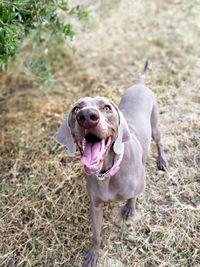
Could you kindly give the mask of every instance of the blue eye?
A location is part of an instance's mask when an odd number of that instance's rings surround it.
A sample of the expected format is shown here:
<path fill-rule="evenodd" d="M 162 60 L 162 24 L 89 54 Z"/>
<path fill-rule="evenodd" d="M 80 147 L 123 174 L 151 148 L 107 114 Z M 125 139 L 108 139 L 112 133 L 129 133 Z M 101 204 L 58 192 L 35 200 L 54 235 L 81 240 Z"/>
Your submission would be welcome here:
<path fill-rule="evenodd" d="M 109 105 L 105 105 L 104 107 L 104 111 L 108 112 L 111 111 L 111 107 Z"/>
<path fill-rule="evenodd" d="M 78 107 L 74 107 L 73 110 L 74 113 L 78 113 L 80 110 L 80 108 Z"/>

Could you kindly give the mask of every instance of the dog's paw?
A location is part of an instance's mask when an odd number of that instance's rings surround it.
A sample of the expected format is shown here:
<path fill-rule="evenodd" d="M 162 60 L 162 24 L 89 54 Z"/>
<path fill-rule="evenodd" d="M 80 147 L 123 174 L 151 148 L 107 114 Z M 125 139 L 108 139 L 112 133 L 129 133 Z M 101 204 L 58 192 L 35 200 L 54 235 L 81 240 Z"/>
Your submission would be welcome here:
<path fill-rule="evenodd" d="M 83 267 L 96 267 L 97 261 L 99 255 L 99 251 L 94 249 L 89 250 L 88 252 L 85 256 L 84 260 Z"/>
<path fill-rule="evenodd" d="M 164 158 L 160 156 L 157 161 L 157 164 L 158 170 L 166 171 L 167 169 L 168 163 L 167 165 L 167 160 Z"/>
<path fill-rule="evenodd" d="M 122 209 L 121 214 L 122 214 L 122 218 L 125 220 L 128 220 L 128 218 L 133 216 L 134 215 L 134 211 L 132 207 L 129 207 L 125 205 Z"/>

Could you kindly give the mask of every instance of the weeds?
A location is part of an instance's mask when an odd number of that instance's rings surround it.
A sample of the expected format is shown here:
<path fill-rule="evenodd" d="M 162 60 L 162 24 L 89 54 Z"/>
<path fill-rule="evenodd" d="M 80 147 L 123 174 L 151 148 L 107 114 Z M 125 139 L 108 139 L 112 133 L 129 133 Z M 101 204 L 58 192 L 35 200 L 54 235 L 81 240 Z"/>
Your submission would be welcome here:
<path fill-rule="evenodd" d="M 109 16 L 105 15 L 105 11 L 98 1 L 94 5 L 93 10 L 104 15 L 91 26 L 86 27 L 77 38 L 75 45 L 77 53 L 72 57 L 72 51 L 61 45 L 61 58 L 56 59 L 59 50 L 48 47 L 48 57 L 53 58 L 44 64 L 42 51 L 36 53 L 41 66 L 32 61 L 36 71 L 33 76 L 22 74 L 23 65 L 30 57 L 28 46 L 17 58 L 16 65 L 9 67 L 7 75 L 0 76 L 1 90 L 1 138 L 0 147 L 1 151 L 0 226 L 0 266 L 16 266 L 79 267 L 90 243 L 90 232 L 89 201 L 86 189 L 84 173 L 77 154 L 75 158 L 67 157 L 65 149 L 55 145 L 54 134 L 73 101 L 82 96 L 104 95 L 118 103 L 122 92 L 136 81 L 147 57 L 149 58 L 150 66 L 145 83 L 157 94 L 161 116 L 160 125 L 169 166 L 166 175 L 156 170 L 156 149 L 153 144 L 147 167 L 147 189 L 138 199 L 135 217 L 127 224 L 123 224 L 119 215 L 122 203 L 105 204 L 101 252 L 98 267 L 174 266 L 189 267 L 198 266 L 200 261 L 200 234 L 199 223 L 200 219 L 199 152 L 200 147 L 199 124 L 199 74 L 198 55 L 200 34 L 198 28 L 200 8 L 197 1 L 148 1 L 122 1 L 115 5 L 115 11 L 109 10 Z M 45 88 L 35 81 L 42 71 L 50 71 L 50 83 L 55 80 L 56 92 L 52 94 L 48 83 Z M 180 34 L 171 35 L 171 29 L 176 29 Z M 152 41 L 156 37 L 157 42 Z"/>

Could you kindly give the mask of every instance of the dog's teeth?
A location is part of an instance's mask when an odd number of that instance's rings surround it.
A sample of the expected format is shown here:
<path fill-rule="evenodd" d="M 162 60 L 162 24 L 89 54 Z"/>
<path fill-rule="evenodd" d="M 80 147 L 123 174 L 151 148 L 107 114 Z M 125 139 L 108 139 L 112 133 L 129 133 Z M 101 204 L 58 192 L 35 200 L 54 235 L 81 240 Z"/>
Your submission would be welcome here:
<path fill-rule="evenodd" d="M 101 143 L 101 152 L 105 147 L 105 139 L 103 139 Z"/>
<path fill-rule="evenodd" d="M 98 161 L 96 164 L 89 165 L 86 167 L 90 168 L 93 168 L 98 166 L 99 165 Z"/>
<path fill-rule="evenodd" d="M 85 137 L 82 142 L 82 148 L 83 152 L 85 148 L 86 139 L 85 141 Z"/>

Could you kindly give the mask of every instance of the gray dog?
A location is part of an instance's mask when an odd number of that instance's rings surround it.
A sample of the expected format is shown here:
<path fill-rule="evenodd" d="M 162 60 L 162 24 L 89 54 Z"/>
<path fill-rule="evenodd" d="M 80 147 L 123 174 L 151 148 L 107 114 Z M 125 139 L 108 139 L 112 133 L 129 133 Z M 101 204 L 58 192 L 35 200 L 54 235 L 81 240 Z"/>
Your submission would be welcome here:
<path fill-rule="evenodd" d="M 159 115 L 156 98 L 153 92 L 144 85 L 145 74 L 147 67 L 147 61 L 146 63 L 140 81 L 135 85 L 126 90 L 120 101 L 119 108 L 111 101 L 103 97 L 97 97 L 93 98 L 89 97 L 81 98 L 76 102 L 58 130 L 56 138 L 58 143 L 66 146 L 68 151 L 69 156 L 74 156 L 77 147 L 80 151 L 81 161 L 87 174 L 87 189 L 89 194 L 91 205 L 92 231 L 93 232 L 91 248 L 85 257 L 83 267 L 94 267 L 96 266 L 100 245 L 100 237 L 103 213 L 102 208 L 104 202 L 123 200 L 127 200 L 126 204 L 122 210 L 122 217 L 126 220 L 134 214 L 136 199 L 139 194 L 145 190 L 145 166 L 150 148 L 151 136 L 156 141 L 158 152 L 158 169 L 165 170 L 167 165 L 161 141 L 160 132 L 158 126 L 158 119 Z"/>

